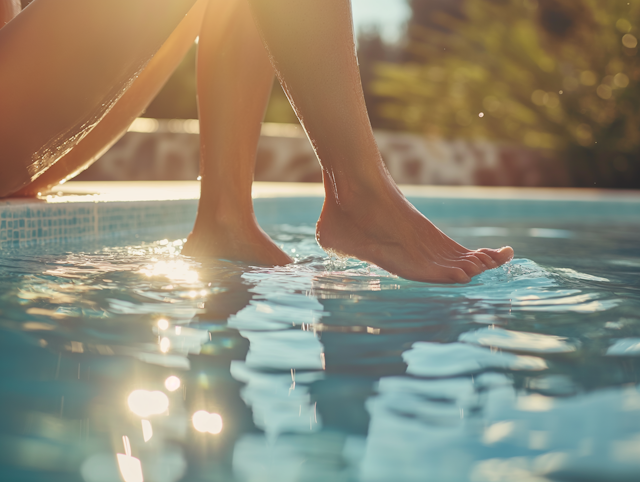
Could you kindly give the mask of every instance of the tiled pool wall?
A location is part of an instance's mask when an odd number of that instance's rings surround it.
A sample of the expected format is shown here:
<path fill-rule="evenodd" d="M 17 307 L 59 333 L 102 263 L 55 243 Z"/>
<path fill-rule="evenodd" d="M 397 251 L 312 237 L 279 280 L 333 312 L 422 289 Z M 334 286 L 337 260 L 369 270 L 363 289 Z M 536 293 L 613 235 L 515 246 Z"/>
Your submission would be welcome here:
<path fill-rule="evenodd" d="M 414 134 L 376 131 L 375 136 L 383 158 L 392 176 L 398 183 L 421 185 L 545 186 L 567 186 L 571 184 L 564 166 L 544 152 L 515 146 L 501 145 L 485 141 L 430 139 Z M 76 179 L 88 181 L 117 180 L 195 180 L 199 174 L 199 141 L 197 121 L 139 119 L 129 132 L 93 165 Z M 255 176 L 256 181 L 281 182 L 321 182 L 321 170 L 310 144 L 301 128 L 296 125 L 264 124 L 258 148 Z M 152 132 L 136 131 L 135 126 L 150 123 Z"/>
<path fill-rule="evenodd" d="M 98 202 L 88 203 L 83 202 L 71 203 L 24 202 L 0 205 L 0 246 L 10 243 L 43 242 L 90 237 L 101 237 L 124 234 L 136 231 L 167 227 L 191 226 L 195 218 L 197 201 L 193 200 L 175 200 L 171 201 Z"/>
<path fill-rule="evenodd" d="M 67 192 L 48 202 L 47 198 L 30 200 L 18 199 L 0 201 L 0 246 L 115 236 L 143 231 L 178 229 L 186 234 L 194 222 L 197 209 L 197 182 L 187 192 L 186 199 L 165 199 L 157 195 L 171 196 L 172 183 L 155 184 L 134 183 L 133 189 L 143 194 L 137 200 L 125 201 L 126 195 L 118 197 L 120 183 L 101 183 L 96 187 L 111 185 L 111 199 L 99 201 L 92 195 L 71 195 Z M 640 223 L 640 193 L 587 193 L 577 190 L 543 191 L 516 190 L 511 196 L 497 189 L 447 188 L 447 195 L 439 195 L 436 188 L 406 187 L 405 192 L 417 208 L 433 219 L 475 224 L 494 221 L 524 221 L 600 223 Z M 286 192 L 287 184 L 275 184 L 267 194 L 254 199 L 255 212 L 260 223 L 265 226 L 276 224 L 313 224 L 320 212 L 323 200 L 318 185 L 306 185 L 303 189 L 279 195 L 278 191 Z M 66 183 L 65 189 L 73 191 L 73 183 Z M 84 188 L 91 183 L 77 183 Z"/>

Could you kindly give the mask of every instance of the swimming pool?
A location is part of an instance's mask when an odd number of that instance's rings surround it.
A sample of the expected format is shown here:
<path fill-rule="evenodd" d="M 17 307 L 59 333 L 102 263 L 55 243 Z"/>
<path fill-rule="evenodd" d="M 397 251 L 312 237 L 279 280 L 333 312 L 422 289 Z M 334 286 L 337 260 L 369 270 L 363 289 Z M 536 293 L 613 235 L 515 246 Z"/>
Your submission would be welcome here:
<path fill-rule="evenodd" d="M 1 365 L 0 470 L 7 481 L 292 481 L 531 481 L 563 480 L 623 481 L 640 479 L 640 244 L 640 203 L 636 199 L 536 195 L 507 201 L 497 196 L 414 196 L 414 203 L 457 240 L 469 247 L 513 245 L 517 259 L 503 267 L 484 273 L 465 286 L 429 285 L 406 281 L 354 260 L 330 259 L 315 243 L 313 225 L 322 201 L 316 194 L 305 197 L 268 196 L 256 200 L 256 213 L 268 232 L 297 262 L 283 268 L 260 268 L 222 261 L 199 262 L 179 256 L 189 219 L 152 230 L 121 232 L 116 236 L 3 245 L 0 258 L 0 355 Z"/>

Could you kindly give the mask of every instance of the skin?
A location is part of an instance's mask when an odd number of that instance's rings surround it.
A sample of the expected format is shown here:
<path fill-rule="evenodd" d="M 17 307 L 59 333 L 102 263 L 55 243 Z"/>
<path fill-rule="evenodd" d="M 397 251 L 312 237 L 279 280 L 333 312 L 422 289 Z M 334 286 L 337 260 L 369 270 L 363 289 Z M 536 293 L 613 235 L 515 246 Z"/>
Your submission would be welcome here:
<path fill-rule="evenodd" d="M 258 225 L 254 214 L 251 193 L 260 128 L 270 94 L 274 76 L 273 69 L 254 24 L 248 4 L 244 1 L 226 1 L 224 13 L 212 3 L 205 16 L 198 46 L 198 101 L 200 124 L 201 162 L 201 194 L 197 218 L 193 230 L 184 247 L 182 254 L 240 260 L 257 265 L 285 265 L 293 260 L 280 250 Z"/>
<path fill-rule="evenodd" d="M 94 0 L 59 0 L 55 2 L 38 0 L 0 31 L 0 65 L 12 67 L 0 70 L 0 90 L 17 94 L 0 98 L 0 112 L 11 112 L 17 115 L 0 117 L 0 143 L 4 155 L 16 162 L 0 164 L 0 197 L 19 190 L 26 195 L 67 177 L 96 158 L 121 135 L 158 90 L 195 34 L 199 33 L 198 85 L 202 156 L 202 191 L 197 220 L 183 253 L 192 256 L 210 256 L 264 265 L 283 265 L 291 261 L 256 224 L 250 195 L 260 126 L 274 75 L 244 0 L 208 0 L 206 13 L 193 11 L 207 1 L 167 0 Z M 509 261 L 513 255 L 512 248 L 468 250 L 447 237 L 404 198 L 384 167 L 368 119 L 359 76 L 348 0 L 252 0 L 248 1 L 277 74 L 315 150 L 323 169 L 326 198 L 317 229 L 317 241 L 327 251 L 368 261 L 409 280 L 443 283 L 468 282 L 472 276 Z M 192 6 L 193 19 L 204 17 L 201 31 L 198 23 L 184 17 Z M 56 39 L 54 48 L 32 39 Z M 34 85 L 23 80 L 47 78 L 47 82 Z M 8 46 L 25 44 L 19 50 Z M 76 38 L 86 39 L 78 46 Z"/>
<path fill-rule="evenodd" d="M 196 0 L 56 0 L 36 0 L 0 30 L 0 91 L 4 93 L 0 98 L 0 144 L 3 158 L 12 161 L 0 163 L 0 197 L 15 192 L 33 181 L 82 140 L 122 96 L 146 64 L 175 29 Z"/>
<path fill-rule="evenodd" d="M 1 28 L 18 14 L 21 10 L 21 5 L 20 0 L 0 0 L 0 28 Z"/>
<path fill-rule="evenodd" d="M 349 0 L 324 0 L 320 2 L 305 0 L 250 0 L 278 76 L 315 150 L 322 167 L 326 195 L 322 213 L 317 225 L 317 240 L 326 251 L 371 262 L 392 273 L 415 281 L 446 283 L 465 283 L 484 270 L 496 267 L 513 258 L 512 248 L 468 250 L 445 235 L 406 200 L 387 172 L 375 142 L 365 106 L 355 52 Z"/>
<path fill-rule="evenodd" d="M 132 122 L 143 112 L 159 91 L 192 45 L 200 30 L 203 15 L 207 5 L 207 0 L 198 0 L 197 2 L 133 82 L 129 88 L 88 135 L 33 181 L 11 196 L 30 197 L 49 190 L 60 183 L 72 178 L 87 168 L 123 136 Z"/>

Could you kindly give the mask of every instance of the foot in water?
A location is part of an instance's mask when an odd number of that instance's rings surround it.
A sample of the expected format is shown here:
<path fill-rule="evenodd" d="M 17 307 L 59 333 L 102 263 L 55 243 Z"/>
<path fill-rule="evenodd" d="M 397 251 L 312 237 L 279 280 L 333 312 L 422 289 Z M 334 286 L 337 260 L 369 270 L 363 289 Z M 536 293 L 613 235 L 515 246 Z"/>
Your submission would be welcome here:
<path fill-rule="evenodd" d="M 203 225 L 196 224 L 193 231 L 189 236 L 182 251 L 182 255 L 197 257 L 210 257 L 244 262 L 251 265 L 268 266 L 281 266 L 293 262 L 292 258 L 285 254 L 257 224 L 254 219 L 243 223 L 234 222 L 230 223 L 215 223 Z"/>
<path fill-rule="evenodd" d="M 391 273 L 409 280 L 433 283 L 468 283 L 472 277 L 488 269 L 495 268 L 511 260 L 513 256 L 513 248 L 469 250 L 449 238 L 408 202 L 395 186 L 390 183 L 382 191 L 377 189 L 375 195 L 342 196 L 339 203 L 333 196 L 327 196 L 316 230 L 317 241 L 326 251 L 342 256 L 352 257 L 375 264 Z"/>

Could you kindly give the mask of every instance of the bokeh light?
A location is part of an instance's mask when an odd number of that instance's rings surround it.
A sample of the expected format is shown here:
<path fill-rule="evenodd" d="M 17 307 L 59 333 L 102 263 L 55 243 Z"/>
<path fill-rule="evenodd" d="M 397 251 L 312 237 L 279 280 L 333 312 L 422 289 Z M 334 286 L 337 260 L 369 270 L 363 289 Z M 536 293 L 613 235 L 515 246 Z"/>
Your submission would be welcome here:
<path fill-rule="evenodd" d="M 143 476 L 141 464 L 140 460 L 134 457 L 128 456 L 124 454 L 117 454 L 117 458 L 118 464 L 122 477 L 125 482 L 143 482 Z"/>
<path fill-rule="evenodd" d="M 216 413 L 212 413 L 202 410 L 194 413 L 192 420 L 194 428 L 198 431 L 202 433 L 218 434 L 222 431 L 223 425 L 222 417 Z"/>
<path fill-rule="evenodd" d="M 199 277 L 197 272 L 193 270 L 191 265 L 181 260 L 174 260 L 170 261 L 158 261 L 154 264 L 150 264 L 140 271 L 150 277 L 163 276 L 174 282 L 180 282 L 190 284 L 199 282 Z"/>
<path fill-rule="evenodd" d="M 162 337 L 160 341 L 160 351 L 163 353 L 167 353 L 169 350 L 171 346 L 171 342 L 169 338 L 166 337 Z"/>
<path fill-rule="evenodd" d="M 150 421 L 145 419 L 141 420 L 142 425 L 143 437 L 145 442 L 147 442 L 152 438 L 153 434 L 153 429 Z"/>
<path fill-rule="evenodd" d="M 125 482 L 143 482 L 143 474 L 140 460 L 131 456 L 131 447 L 129 439 L 127 436 L 123 436 L 123 441 L 125 450 L 125 454 L 117 453 L 117 458 L 118 464 L 122 477 Z"/>
<path fill-rule="evenodd" d="M 168 319 L 162 318 L 158 320 L 157 325 L 160 330 L 164 330 L 168 329 L 169 325 Z"/>
<path fill-rule="evenodd" d="M 167 390 L 171 392 L 175 391 L 179 389 L 181 385 L 181 381 L 178 377 L 174 376 L 169 376 L 165 381 L 165 386 Z"/>
<path fill-rule="evenodd" d="M 162 392 L 158 391 L 136 390 L 128 396 L 128 406 L 133 413 L 143 418 L 146 418 L 152 415 L 156 415 L 161 414 L 167 411 L 169 407 L 169 398 Z"/>

